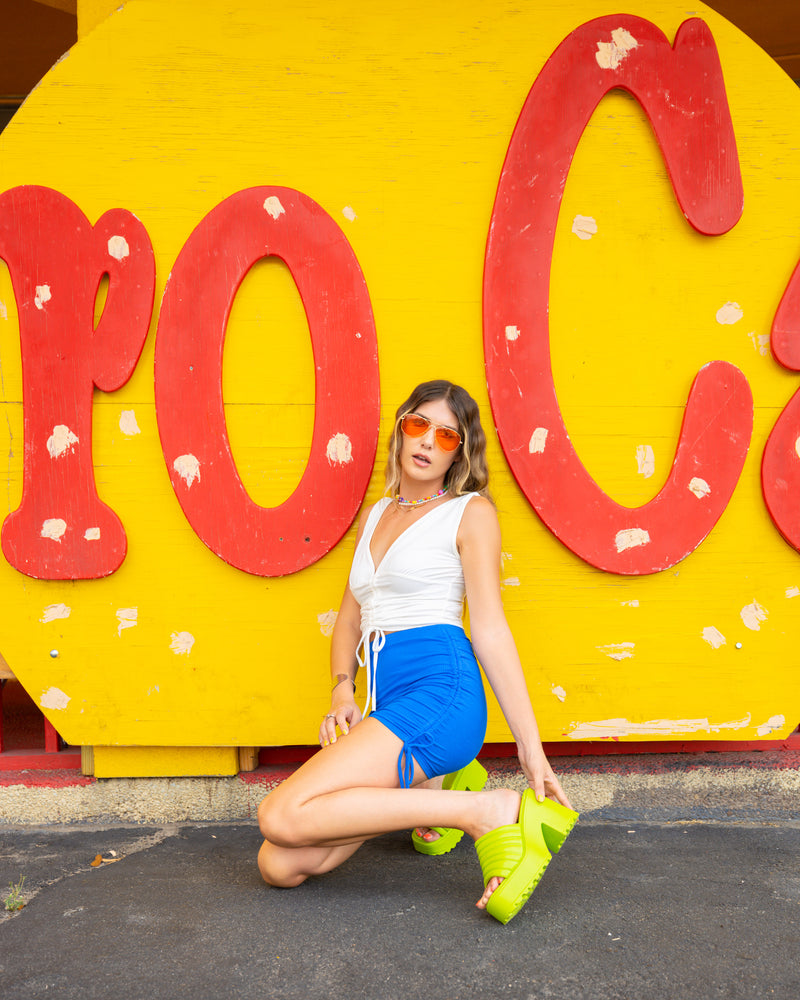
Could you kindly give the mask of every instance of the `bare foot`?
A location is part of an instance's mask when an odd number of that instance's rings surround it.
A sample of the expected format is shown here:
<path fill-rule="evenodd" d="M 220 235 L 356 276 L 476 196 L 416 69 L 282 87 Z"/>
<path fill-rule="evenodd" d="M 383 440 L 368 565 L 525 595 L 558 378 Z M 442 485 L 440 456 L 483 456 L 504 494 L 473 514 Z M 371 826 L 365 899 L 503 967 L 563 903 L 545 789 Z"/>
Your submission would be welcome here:
<path fill-rule="evenodd" d="M 493 791 L 479 793 L 485 800 L 478 822 L 474 828 L 469 831 L 475 840 L 494 829 L 500 826 L 516 823 L 519 817 L 521 795 L 512 789 L 498 789 Z M 485 909 L 489 899 L 493 893 L 503 881 L 502 877 L 492 877 L 486 885 L 483 894 L 476 904 L 478 908 Z"/>

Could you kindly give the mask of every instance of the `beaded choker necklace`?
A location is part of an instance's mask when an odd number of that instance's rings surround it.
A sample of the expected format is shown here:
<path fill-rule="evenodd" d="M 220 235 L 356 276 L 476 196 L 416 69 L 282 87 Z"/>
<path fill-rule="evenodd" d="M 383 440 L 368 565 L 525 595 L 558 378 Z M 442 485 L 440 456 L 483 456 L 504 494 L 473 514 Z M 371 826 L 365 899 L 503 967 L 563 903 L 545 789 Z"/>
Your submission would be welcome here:
<path fill-rule="evenodd" d="M 447 492 L 447 488 L 444 488 L 431 495 L 420 499 L 406 499 L 401 497 L 399 493 L 395 494 L 394 500 L 399 506 L 408 508 L 423 505 L 442 496 Z"/>

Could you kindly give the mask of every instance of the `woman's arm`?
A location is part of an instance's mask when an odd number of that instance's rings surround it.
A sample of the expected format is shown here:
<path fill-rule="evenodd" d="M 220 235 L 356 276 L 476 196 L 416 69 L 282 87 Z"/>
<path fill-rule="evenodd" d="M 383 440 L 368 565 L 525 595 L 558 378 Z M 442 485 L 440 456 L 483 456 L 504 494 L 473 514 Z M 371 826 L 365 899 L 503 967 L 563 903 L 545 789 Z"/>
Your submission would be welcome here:
<path fill-rule="evenodd" d="M 501 539 L 499 524 L 493 505 L 484 498 L 475 498 L 467 504 L 457 538 L 465 579 L 467 601 L 469 606 L 471 639 L 475 653 L 485 672 L 517 745 L 519 760 L 525 774 L 538 799 L 548 796 L 570 807 L 569 801 L 545 756 L 517 649 L 503 610 L 500 587 Z"/>
<path fill-rule="evenodd" d="M 333 631 L 331 645 L 331 706 L 328 714 L 323 718 L 319 733 L 319 740 L 321 747 L 336 742 L 336 726 L 344 736 L 361 720 L 361 713 L 355 701 L 355 679 L 358 668 L 357 651 L 361 636 L 361 624 L 360 607 L 347 583 Z M 361 537 L 370 508 L 366 508 L 361 517 L 356 538 L 356 548 Z"/>

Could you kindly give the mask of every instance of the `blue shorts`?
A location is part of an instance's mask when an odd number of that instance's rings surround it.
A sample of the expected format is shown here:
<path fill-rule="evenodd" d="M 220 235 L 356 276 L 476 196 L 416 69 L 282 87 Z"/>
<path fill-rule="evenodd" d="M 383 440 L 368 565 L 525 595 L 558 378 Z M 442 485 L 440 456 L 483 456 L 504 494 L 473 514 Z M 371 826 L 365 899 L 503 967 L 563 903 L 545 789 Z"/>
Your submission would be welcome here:
<path fill-rule="evenodd" d="M 398 761 L 398 773 L 401 787 L 410 787 L 413 781 L 415 759 L 427 777 L 447 774 L 464 766 L 476 757 L 484 742 L 487 722 L 487 707 L 480 670 L 469 640 L 461 628 L 451 625 L 435 625 L 409 629 L 387 634 L 378 656 L 376 674 L 376 708 L 371 714 L 404 742 Z"/>

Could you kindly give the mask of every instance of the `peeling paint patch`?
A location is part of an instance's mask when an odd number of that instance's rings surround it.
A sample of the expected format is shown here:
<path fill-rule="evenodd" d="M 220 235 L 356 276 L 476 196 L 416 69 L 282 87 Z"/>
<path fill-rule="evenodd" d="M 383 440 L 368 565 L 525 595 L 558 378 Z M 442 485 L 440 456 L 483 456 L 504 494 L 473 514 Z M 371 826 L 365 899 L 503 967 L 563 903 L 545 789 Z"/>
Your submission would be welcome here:
<path fill-rule="evenodd" d="M 110 238 L 107 245 L 108 249 L 108 254 L 113 258 L 120 261 L 130 255 L 130 249 L 127 240 L 122 235 L 115 235 Z"/>
<path fill-rule="evenodd" d="M 35 306 L 38 310 L 42 310 L 46 302 L 50 301 L 52 297 L 51 290 L 49 285 L 41 285 L 35 287 L 35 293 L 34 302 Z"/>
<path fill-rule="evenodd" d="M 751 331 L 748 335 L 753 345 L 753 348 L 762 356 L 766 357 L 769 354 L 770 334 L 758 334 L 754 331 Z"/>
<path fill-rule="evenodd" d="M 270 215 L 273 220 L 277 220 L 280 215 L 285 214 L 285 210 L 277 196 L 269 196 L 263 204 L 264 210 Z"/>
<path fill-rule="evenodd" d="M 7 308 L 4 302 L 0 300 L 0 319 L 7 320 L 8 318 Z"/>
<path fill-rule="evenodd" d="M 505 328 L 505 337 L 507 341 L 511 342 L 516 341 L 519 337 L 521 332 L 518 326 L 512 325 L 507 325 Z"/>
<path fill-rule="evenodd" d="M 519 587 L 521 584 L 519 578 L 513 576 L 507 578 L 502 581 L 502 587 Z"/>
<path fill-rule="evenodd" d="M 781 715 L 777 715 L 772 717 L 764 723 L 757 727 L 757 734 L 760 736 L 766 736 L 781 729 L 785 726 L 786 722 L 785 716 Z"/>
<path fill-rule="evenodd" d="M 354 221 L 357 217 L 356 213 L 351 206 L 347 205 L 342 211 L 343 216 L 349 221 Z"/>
<path fill-rule="evenodd" d="M 189 655 L 195 642 L 194 636 L 190 633 L 185 631 L 171 633 L 171 637 L 170 649 L 177 655 Z"/>
<path fill-rule="evenodd" d="M 63 603 L 52 604 L 44 608 L 42 616 L 39 621 L 43 623 L 47 623 L 57 619 L 65 619 L 69 617 L 71 613 L 71 608 Z"/>
<path fill-rule="evenodd" d="M 323 636 L 328 637 L 332 635 L 338 614 L 335 610 L 330 610 L 316 616 L 319 624 L 320 630 Z"/>
<path fill-rule="evenodd" d="M 633 599 L 626 601 L 622 601 L 621 604 L 623 606 L 633 607 L 637 608 L 641 605 L 638 599 Z"/>
<path fill-rule="evenodd" d="M 698 732 L 719 732 L 723 730 L 735 730 L 746 728 L 750 723 L 752 717 L 748 714 L 744 719 L 720 723 L 712 723 L 707 719 L 684 719 L 678 720 L 658 719 L 639 723 L 619 718 L 574 724 L 573 730 L 568 734 L 571 739 L 592 739 L 650 735 L 663 736 L 677 735 Z"/>
<path fill-rule="evenodd" d="M 173 468 L 184 481 L 186 484 L 187 488 L 191 488 L 195 480 L 200 481 L 200 465 L 199 461 L 194 455 L 189 453 L 177 457 L 173 463 Z"/>
<path fill-rule="evenodd" d="M 716 313 L 716 319 L 719 324 L 724 325 L 732 325 L 740 321 L 743 317 L 743 311 L 738 303 L 729 301 L 719 308 Z"/>
<path fill-rule="evenodd" d="M 653 448 L 649 445 L 639 445 L 636 450 L 637 472 L 645 478 L 649 478 L 655 473 L 655 460 Z"/>
<path fill-rule="evenodd" d="M 721 646 L 726 644 L 726 638 L 715 626 L 707 626 L 702 631 L 702 638 L 715 649 L 720 648 Z"/>
<path fill-rule="evenodd" d="M 619 661 L 634 657 L 635 642 L 623 642 L 621 643 L 614 643 L 595 647 L 602 653 L 612 659 Z"/>
<path fill-rule="evenodd" d="M 352 446 L 351 441 L 347 435 L 343 433 L 335 433 L 327 443 L 326 452 L 327 461 L 331 464 L 345 465 L 352 462 Z"/>
<path fill-rule="evenodd" d="M 124 410 L 120 412 L 119 425 L 121 432 L 127 436 L 133 436 L 141 433 L 136 419 L 134 410 Z"/>
<path fill-rule="evenodd" d="M 564 688 L 560 686 L 552 685 L 551 690 L 554 695 L 559 701 L 563 703 L 566 698 L 566 692 Z"/>
<path fill-rule="evenodd" d="M 118 635 L 121 635 L 123 630 L 134 627 L 138 624 L 138 607 L 131 607 L 129 608 L 121 608 L 116 611 L 116 617 L 118 621 Z"/>
<path fill-rule="evenodd" d="M 740 616 L 745 626 L 749 629 L 755 631 L 759 631 L 762 622 L 766 620 L 768 616 L 768 611 L 760 605 L 757 601 L 753 601 L 751 604 L 747 605 L 741 609 Z"/>
<path fill-rule="evenodd" d="M 529 446 L 529 454 L 542 454 L 545 450 L 546 442 L 548 434 L 548 429 L 543 427 L 537 427 L 534 431 L 530 439 Z"/>
<path fill-rule="evenodd" d="M 65 520 L 58 518 L 52 518 L 44 521 L 41 528 L 40 537 L 49 538 L 56 541 L 60 541 L 66 530 L 67 526 Z"/>
<path fill-rule="evenodd" d="M 646 529 L 638 528 L 631 528 L 622 530 L 615 535 L 615 543 L 618 554 L 619 553 L 633 547 L 649 544 L 651 540 L 649 533 Z"/>
<path fill-rule="evenodd" d="M 796 453 L 800 459 L 800 437 L 798 437 L 795 442 L 795 449 Z"/>
<path fill-rule="evenodd" d="M 709 484 L 703 479 L 695 476 L 688 484 L 688 489 L 699 499 L 703 499 L 709 495 L 710 495 L 711 491 Z"/>
<path fill-rule="evenodd" d="M 796 597 L 800 597 L 800 587 L 794 586 L 786 588 L 785 593 L 786 598 L 789 599 Z"/>
<path fill-rule="evenodd" d="M 95 541 L 100 540 L 101 536 L 100 528 L 95 526 L 87 529 L 84 533 L 84 539 L 88 541 Z"/>
<path fill-rule="evenodd" d="M 69 451 L 71 454 L 74 450 L 74 445 L 79 442 L 79 438 L 70 430 L 68 426 L 62 424 L 54 426 L 52 435 L 47 439 L 47 449 L 52 458 L 57 458 L 62 456 Z"/>
<path fill-rule="evenodd" d="M 71 698 L 57 687 L 50 687 L 47 691 L 43 692 L 38 702 L 42 708 L 54 710 L 65 710 Z"/>
<path fill-rule="evenodd" d="M 622 27 L 612 31 L 612 42 L 598 42 L 595 57 L 598 65 L 603 69 L 616 69 L 632 50 L 637 48 L 639 44 L 632 34 Z"/>
<path fill-rule="evenodd" d="M 574 217 L 571 232 L 582 240 L 590 240 L 598 231 L 598 226 L 595 218 L 584 216 L 579 214 Z"/>

